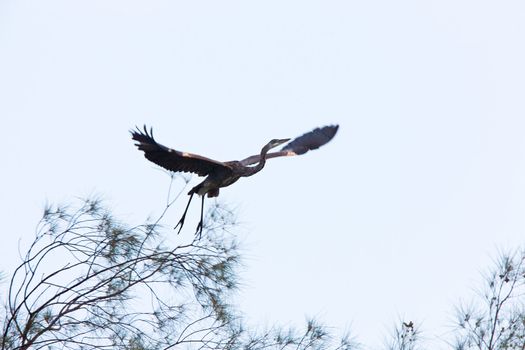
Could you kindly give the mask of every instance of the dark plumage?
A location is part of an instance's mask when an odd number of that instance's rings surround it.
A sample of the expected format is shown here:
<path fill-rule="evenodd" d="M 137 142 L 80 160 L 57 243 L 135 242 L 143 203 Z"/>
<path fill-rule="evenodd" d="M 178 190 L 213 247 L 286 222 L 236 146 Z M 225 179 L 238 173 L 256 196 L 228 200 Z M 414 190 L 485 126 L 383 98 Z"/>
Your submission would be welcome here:
<path fill-rule="evenodd" d="M 145 126 L 143 132 L 139 129 L 131 131 L 132 139 L 138 142 L 136 145 L 138 149 L 143 151 L 146 158 L 156 164 L 168 170 L 176 172 L 189 172 L 194 173 L 200 176 L 205 176 L 224 167 L 224 163 L 198 155 L 185 152 L 181 152 L 167 147 L 158 143 L 154 139 L 152 129 L 148 132 Z"/>
<path fill-rule="evenodd" d="M 147 128 L 131 130 L 132 139 L 137 141 L 136 146 L 143 151 L 146 158 L 156 164 L 168 170 L 176 172 L 190 172 L 202 176 L 207 176 L 204 180 L 189 191 L 190 197 L 184 213 L 176 227 L 180 225 L 179 233 L 182 228 L 189 205 L 195 192 L 202 197 L 201 208 L 201 219 L 197 228 L 198 233 L 202 232 L 203 218 L 203 209 L 205 194 L 209 197 L 215 197 L 219 195 L 219 188 L 231 185 L 241 177 L 250 176 L 258 172 L 264 167 L 266 159 L 278 157 L 300 155 L 320 147 L 330 141 L 335 135 L 338 129 L 338 124 L 315 129 L 295 139 L 289 143 L 278 152 L 268 153 L 269 150 L 289 141 L 291 139 L 274 139 L 264 146 L 259 154 L 247 158 L 241 161 L 235 161 L 221 162 L 195 154 L 175 150 L 162 145 L 156 142 L 151 127 L 148 133 Z M 256 163 L 257 165 L 249 166 Z"/>
<path fill-rule="evenodd" d="M 266 159 L 285 156 L 301 155 L 311 150 L 317 149 L 330 141 L 334 137 L 338 130 L 339 125 L 331 125 L 315 129 L 296 138 L 284 146 L 280 151 L 266 154 Z M 254 155 L 240 161 L 242 165 L 250 165 L 256 163 L 260 160 L 260 155 Z"/>
<path fill-rule="evenodd" d="M 292 151 L 297 155 L 301 155 L 311 150 L 317 149 L 325 144 L 331 140 L 335 135 L 338 129 L 338 125 L 333 126 L 326 126 L 321 128 L 317 128 L 295 139 L 282 148 L 281 151 Z"/>

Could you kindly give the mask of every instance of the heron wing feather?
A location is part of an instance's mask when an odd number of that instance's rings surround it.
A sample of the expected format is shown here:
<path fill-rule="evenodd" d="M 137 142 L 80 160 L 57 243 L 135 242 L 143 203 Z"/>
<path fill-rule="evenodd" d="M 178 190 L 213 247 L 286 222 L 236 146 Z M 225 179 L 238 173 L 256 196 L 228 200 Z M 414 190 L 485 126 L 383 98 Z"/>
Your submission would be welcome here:
<path fill-rule="evenodd" d="M 153 136 L 152 130 L 148 131 L 145 126 L 143 131 L 139 129 L 130 131 L 132 135 L 132 139 L 137 141 L 136 145 L 138 149 L 143 151 L 146 158 L 152 162 L 168 170 L 176 172 L 189 172 L 194 173 L 200 176 L 206 176 L 219 169 L 229 169 L 230 167 L 222 162 L 211 159 L 206 157 L 191 153 L 178 151 L 174 149 L 165 146 L 156 142 Z"/>
<path fill-rule="evenodd" d="M 303 154 L 311 150 L 317 149 L 322 146 L 329 142 L 335 135 L 338 129 L 338 125 L 333 126 L 326 126 L 321 128 L 317 128 L 296 138 L 282 148 L 281 151 L 291 151 L 298 155 Z"/>
<path fill-rule="evenodd" d="M 311 150 L 317 149 L 330 141 L 336 135 L 339 125 L 331 125 L 315 129 L 296 138 L 283 147 L 280 151 L 268 153 L 265 159 L 287 156 L 301 155 Z M 260 161 L 260 155 L 253 155 L 239 162 L 245 166 L 257 163 Z"/>

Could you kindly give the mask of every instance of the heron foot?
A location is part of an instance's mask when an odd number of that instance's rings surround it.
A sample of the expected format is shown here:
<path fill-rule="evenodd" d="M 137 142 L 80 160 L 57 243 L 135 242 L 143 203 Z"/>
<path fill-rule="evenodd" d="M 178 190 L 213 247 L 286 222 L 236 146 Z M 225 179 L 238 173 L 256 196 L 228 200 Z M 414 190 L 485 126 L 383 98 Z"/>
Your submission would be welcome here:
<path fill-rule="evenodd" d="M 201 220 L 197 226 L 195 234 L 198 235 L 198 239 L 200 239 L 202 234 L 203 228 L 203 223 Z"/>
<path fill-rule="evenodd" d="M 181 217 L 181 218 L 177 224 L 174 228 L 175 231 L 180 224 L 180 227 L 177 233 L 177 234 L 181 234 L 180 233 L 183 227 L 185 219 L 185 216 Z"/>

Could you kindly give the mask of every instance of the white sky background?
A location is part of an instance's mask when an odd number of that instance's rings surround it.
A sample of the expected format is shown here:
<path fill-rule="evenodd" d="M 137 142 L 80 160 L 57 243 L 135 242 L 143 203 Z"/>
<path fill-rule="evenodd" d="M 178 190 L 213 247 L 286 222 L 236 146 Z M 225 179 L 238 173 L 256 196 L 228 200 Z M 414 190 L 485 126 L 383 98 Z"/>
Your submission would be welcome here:
<path fill-rule="evenodd" d="M 293 159 L 271 160 L 262 172 L 221 191 L 221 201 L 239 209 L 239 220 L 244 223 L 237 231 L 245 247 L 244 287 L 236 299 L 251 323 L 301 325 L 306 315 L 319 316 L 324 322 L 341 330 L 350 328 L 360 341 L 373 347 L 380 344 L 399 317 L 421 322 L 424 335 L 441 347 L 448 333 L 454 307 L 460 298 L 468 298 L 498 249 L 522 245 L 525 231 L 525 3 L 521 1 L 384 1 L 0 1 L 0 103 L 2 164 L 0 185 L 1 269 L 7 270 L 16 262 L 18 240 L 30 241 L 45 202 L 71 202 L 74 197 L 100 193 L 123 219 L 137 222 L 161 210 L 170 180 L 135 149 L 127 131 L 135 125 L 152 125 L 159 143 L 222 160 L 240 159 L 257 152 L 271 138 L 295 137 L 317 126 L 340 123 L 340 130 L 334 141 L 319 150 Z M 194 202 L 185 228 L 192 231 L 198 220 L 198 201 Z M 175 225 L 183 209 L 186 198 L 167 215 Z"/>

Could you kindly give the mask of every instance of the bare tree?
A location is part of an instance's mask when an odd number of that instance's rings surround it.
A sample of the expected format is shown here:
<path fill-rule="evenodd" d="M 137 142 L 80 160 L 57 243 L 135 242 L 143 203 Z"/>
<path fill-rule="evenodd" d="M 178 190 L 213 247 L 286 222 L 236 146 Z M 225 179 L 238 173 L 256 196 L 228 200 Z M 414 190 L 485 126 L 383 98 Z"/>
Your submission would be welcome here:
<path fill-rule="evenodd" d="M 393 331 L 389 340 L 387 340 L 385 348 L 388 350 L 415 350 L 422 349 L 420 346 L 421 341 L 420 337 L 421 333 L 418 326 L 417 327 L 413 321 L 400 321 L 400 325 L 396 326 Z"/>
<path fill-rule="evenodd" d="M 513 253 L 503 253 L 497 261 L 495 267 L 485 278 L 486 284 L 471 306 L 460 306 L 457 310 L 457 335 L 454 348 L 460 350 L 478 349 L 483 350 L 510 350 L 525 349 L 525 310 L 524 306 L 525 280 L 525 250 L 519 250 Z"/>
<path fill-rule="evenodd" d="M 467 306 L 463 304 L 456 309 L 456 321 L 451 332 L 454 339 L 451 343 L 446 339 L 436 339 L 452 349 L 459 350 L 525 350 L 525 309 L 524 305 L 525 287 L 525 250 L 518 250 L 512 253 L 501 253 L 494 266 L 484 277 L 484 285 L 481 290 Z M 420 330 L 411 322 L 402 322 L 400 327 L 395 328 L 390 342 L 384 347 L 389 350 L 414 350 L 423 348 Z"/>
<path fill-rule="evenodd" d="M 65 348 L 107 349 L 135 347 L 158 348 L 184 343 L 213 341 L 216 346 L 227 340 L 222 329 L 231 319 L 224 301 L 228 292 L 235 288 L 233 269 L 238 260 L 235 243 L 222 238 L 191 242 L 173 247 L 166 246 L 160 238 L 161 226 L 157 223 L 150 223 L 130 228 L 114 220 L 108 211 L 102 208 L 98 200 L 85 200 L 79 208 L 47 208 L 39 225 L 35 239 L 10 281 L 2 343 L 2 349 L 16 349 L 45 348 L 55 344 Z M 182 297 L 177 292 L 188 286 L 193 290 L 194 300 Z M 185 316 L 189 310 L 199 315 L 194 320 L 186 324 Z"/>
<path fill-rule="evenodd" d="M 204 239 L 183 243 L 170 243 L 165 237 L 174 233 L 170 228 L 165 230 L 161 222 L 164 214 L 173 202 L 168 200 L 165 210 L 157 220 L 131 227 L 115 219 L 99 200 L 84 200 L 76 207 L 47 207 L 37 228 L 34 240 L 24 255 L 20 264 L 8 279 L 0 349 L 20 350 L 33 349 L 125 349 L 132 350 L 189 348 L 202 349 L 260 349 L 264 348 L 293 349 L 323 348 L 329 345 L 339 349 L 354 349 L 354 343 L 345 338 L 337 344 L 320 325 L 310 321 L 302 333 L 275 328 L 265 332 L 255 332 L 244 329 L 241 318 L 237 316 L 231 304 L 232 291 L 236 290 L 236 268 L 239 262 L 238 246 L 233 236 L 225 233 L 233 224 L 233 215 L 221 206 L 215 206 L 209 211 Z"/>

